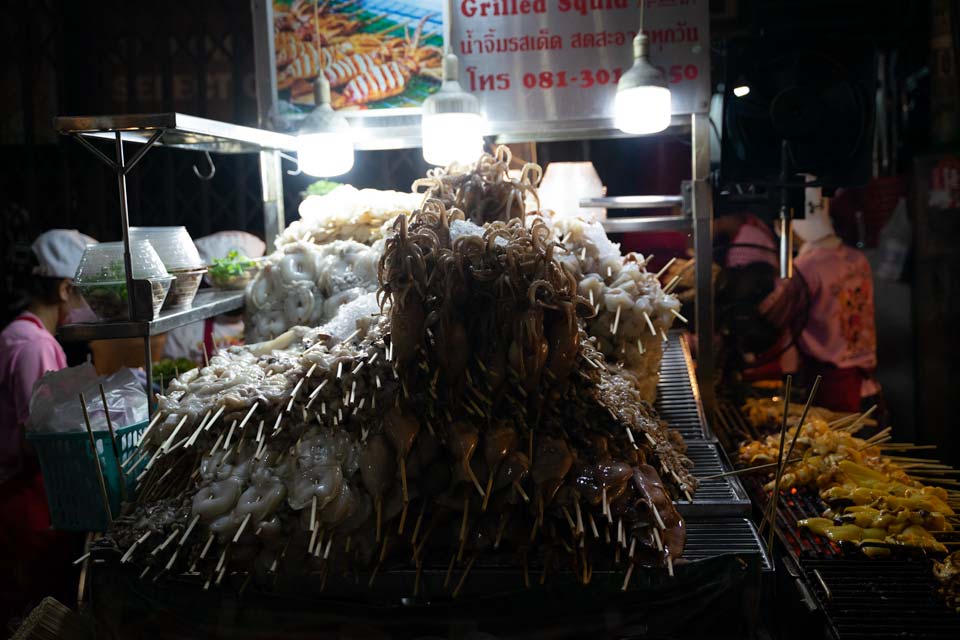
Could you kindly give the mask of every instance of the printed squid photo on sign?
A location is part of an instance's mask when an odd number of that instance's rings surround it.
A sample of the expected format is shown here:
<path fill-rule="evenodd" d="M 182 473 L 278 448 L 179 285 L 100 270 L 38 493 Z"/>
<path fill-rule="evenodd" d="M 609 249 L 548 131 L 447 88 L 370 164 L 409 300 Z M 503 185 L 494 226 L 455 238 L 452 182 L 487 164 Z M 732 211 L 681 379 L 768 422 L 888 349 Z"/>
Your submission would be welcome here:
<path fill-rule="evenodd" d="M 418 109 L 426 97 L 439 87 L 442 71 L 443 31 L 443 2 L 439 0 L 273 0 L 275 60 L 279 101 L 285 113 L 307 113 L 314 107 L 314 84 L 321 73 L 330 83 L 332 108 L 340 110 Z"/>

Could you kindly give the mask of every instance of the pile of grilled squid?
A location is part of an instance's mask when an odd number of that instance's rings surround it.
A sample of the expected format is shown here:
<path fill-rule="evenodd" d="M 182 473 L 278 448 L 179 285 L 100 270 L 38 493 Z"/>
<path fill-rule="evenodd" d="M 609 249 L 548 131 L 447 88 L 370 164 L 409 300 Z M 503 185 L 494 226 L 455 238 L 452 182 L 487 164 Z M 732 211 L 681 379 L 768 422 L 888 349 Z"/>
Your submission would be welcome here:
<path fill-rule="evenodd" d="M 682 438 L 663 423 L 642 396 L 643 380 L 604 353 L 586 329 L 596 316 L 598 299 L 591 302 L 546 216 L 524 216 L 522 200 L 534 188 L 540 169 L 510 179 L 502 153 L 432 176 L 420 209 L 396 216 L 377 266 L 377 288 L 343 305 L 326 325 L 295 327 L 268 341 L 220 351 L 205 366 L 172 379 L 128 469 L 137 476 L 137 498 L 113 524 L 108 538 L 145 580 L 194 575 L 208 587 L 228 581 L 270 586 L 281 576 L 362 576 L 375 589 L 384 571 L 415 569 L 410 592 L 417 593 L 423 568 L 444 568 L 451 594 L 456 597 L 479 557 L 510 558 L 529 586 L 531 567 L 545 575 L 565 573 L 589 584 L 595 568 L 622 570 L 626 589 L 635 570 L 660 567 L 671 574 L 685 544 L 685 526 L 672 501 L 696 491 Z M 498 218 L 489 212 L 511 210 L 520 217 Z M 655 278 L 645 287 L 663 298 Z"/>

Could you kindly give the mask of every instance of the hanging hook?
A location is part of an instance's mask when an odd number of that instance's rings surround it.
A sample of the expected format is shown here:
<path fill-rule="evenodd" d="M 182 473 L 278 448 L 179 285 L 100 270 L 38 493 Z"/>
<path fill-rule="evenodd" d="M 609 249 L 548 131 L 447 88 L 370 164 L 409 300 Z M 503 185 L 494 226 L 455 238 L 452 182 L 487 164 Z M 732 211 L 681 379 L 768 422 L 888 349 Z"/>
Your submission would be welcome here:
<path fill-rule="evenodd" d="M 298 156 L 294 156 L 278 151 L 278 155 L 283 159 L 288 161 L 294 163 L 295 169 L 291 170 L 287 169 L 286 173 L 291 176 L 296 176 L 302 173 Z"/>
<path fill-rule="evenodd" d="M 203 154 L 207 161 L 209 168 L 209 172 L 206 176 L 202 174 L 195 164 L 192 168 L 194 173 L 200 180 L 207 181 L 212 180 L 216 173 L 216 169 L 209 151 L 204 151 Z"/>

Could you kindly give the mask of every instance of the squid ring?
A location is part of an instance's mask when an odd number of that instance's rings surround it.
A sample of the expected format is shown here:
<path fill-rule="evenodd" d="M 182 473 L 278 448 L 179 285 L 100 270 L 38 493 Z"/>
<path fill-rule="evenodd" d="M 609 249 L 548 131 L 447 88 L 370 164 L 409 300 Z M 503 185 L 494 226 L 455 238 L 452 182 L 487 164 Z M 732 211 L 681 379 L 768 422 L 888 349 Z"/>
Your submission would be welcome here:
<path fill-rule="evenodd" d="M 284 305 L 284 313 L 289 325 L 299 325 L 308 321 L 314 312 L 315 300 L 313 293 L 307 287 L 295 287 L 289 293 L 286 298 Z"/>

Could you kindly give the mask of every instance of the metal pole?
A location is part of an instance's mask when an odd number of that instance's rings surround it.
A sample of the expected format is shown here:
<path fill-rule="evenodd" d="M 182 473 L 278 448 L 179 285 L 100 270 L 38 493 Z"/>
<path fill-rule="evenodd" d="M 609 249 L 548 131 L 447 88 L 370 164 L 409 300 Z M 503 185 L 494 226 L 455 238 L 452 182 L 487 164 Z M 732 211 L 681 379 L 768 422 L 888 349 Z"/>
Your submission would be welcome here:
<path fill-rule="evenodd" d="M 780 179 L 782 186 L 780 193 L 780 230 L 781 234 L 780 241 L 780 276 L 785 279 L 793 277 L 792 234 L 792 222 L 793 212 L 790 206 L 790 190 L 788 185 L 792 175 L 788 142 L 784 140 L 781 144 L 781 168 Z"/>
<path fill-rule="evenodd" d="M 692 208 L 695 263 L 696 296 L 695 307 L 697 346 L 697 375 L 705 416 L 709 424 L 713 420 L 715 405 L 715 389 L 714 326 L 712 267 L 713 254 L 712 237 L 713 210 L 712 205 L 712 188 L 708 178 L 710 168 L 709 123 L 707 114 L 694 113 L 691 117 L 692 135 Z"/>
<path fill-rule="evenodd" d="M 151 335 L 146 335 L 144 339 L 145 370 L 147 385 L 148 416 L 153 414 L 154 408 L 156 404 L 154 389 L 152 379 L 152 354 Z"/>
<path fill-rule="evenodd" d="M 122 235 L 124 246 L 124 266 L 127 296 L 128 316 L 129 321 L 134 321 L 134 311 L 135 307 L 134 300 L 134 293 L 130 247 L 128 205 L 126 183 L 126 174 L 124 164 L 124 153 L 121 132 L 117 131 L 115 135 L 116 161 L 120 211 L 121 215 Z"/>
<path fill-rule="evenodd" d="M 274 52 L 273 3 L 266 0 L 251 0 L 254 38 L 255 72 L 259 127 L 270 130 L 270 115 L 276 106 L 277 82 Z M 269 253 L 276 238 L 282 231 L 285 226 L 285 219 L 281 159 L 278 151 L 263 151 L 259 155 L 264 213 L 264 234 Z"/>

